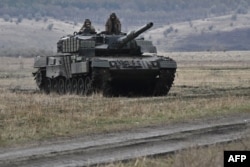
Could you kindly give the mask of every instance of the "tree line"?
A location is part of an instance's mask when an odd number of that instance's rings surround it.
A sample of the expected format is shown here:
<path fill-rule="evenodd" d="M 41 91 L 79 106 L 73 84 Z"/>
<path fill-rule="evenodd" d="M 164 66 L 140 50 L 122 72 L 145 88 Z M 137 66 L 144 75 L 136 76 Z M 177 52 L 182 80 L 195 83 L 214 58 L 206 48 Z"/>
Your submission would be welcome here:
<path fill-rule="evenodd" d="M 137 1 L 129 0 L 125 1 L 121 0 L 92 0 L 90 1 L 76 0 L 6 0 L 0 0 L 0 17 L 9 17 L 33 19 L 40 19 L 46 17 L 51 17 L 62 20 L 80 22 L 89 17 L 95 23 L 103 24 L 106 20 L 104 16 L 108 17 L 111 12 L 116 12 L 125 24 L 136 25 L 144 23 L 147 21 L 153 21 L 157 24 L 164 24 L 179 21 L 184 21 L 204 18 L 215 15 L 222 15 L 233 12 L 242 14 L 247 13 L 250 2 L 247 0 L 153 0 L 135 0 Z"/>

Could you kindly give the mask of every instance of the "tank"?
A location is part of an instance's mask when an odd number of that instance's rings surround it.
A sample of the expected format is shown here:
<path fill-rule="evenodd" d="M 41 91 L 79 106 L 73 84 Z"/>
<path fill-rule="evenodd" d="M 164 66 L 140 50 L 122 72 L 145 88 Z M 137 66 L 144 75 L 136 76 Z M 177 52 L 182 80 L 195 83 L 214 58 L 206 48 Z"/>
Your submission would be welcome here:
<path fill-rule="evenodd" d="M 104 32 L 91 34 L 87 33 L 80 34 L 76 32 L 72 35 L 65 36 L 60 39 L 57 44 L 57 54 L 50 56 L 39 56 L 35 58 L 34 67 L 36 70 L 33 74 L 37 85 L 40 90 L 47 93 L 55 92 L 56 93 L 63 94 L 67 93 L 69 94 L 88 95 L 94 93 L 101 93 L 105 96 L 163 96 L 167 95 L 174 81 L 177 64 L 172 58 L 157 55 L 156 47 L 152 43 L 152 41 L 144 40 L 144 38 L 138 36 L 153 26 L 152 21 L 137 30 L 128 33 L 112 34 L 111 35 Z"/>

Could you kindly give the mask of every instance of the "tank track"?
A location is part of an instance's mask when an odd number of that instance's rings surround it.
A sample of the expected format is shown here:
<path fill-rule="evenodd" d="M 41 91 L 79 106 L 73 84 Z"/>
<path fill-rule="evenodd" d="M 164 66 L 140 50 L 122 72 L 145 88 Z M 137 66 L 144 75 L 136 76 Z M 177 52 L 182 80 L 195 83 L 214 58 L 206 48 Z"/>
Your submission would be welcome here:
<path fill-rule="evenodd" d="M 35 74 L 35 78 L 37 85 L 41 92 L 43 92 L 47 94 L 53 93 L 62 94 L 71 94 L 84 95 L 88 95 L 92 93 L 93 92 L 92 79 L 90 76 L 86 75 L 76 76 L 70 79 L 66 79 L 65 77 L 59 77 L 51 79 L 46 77 L 45 73 L 42 73 L 42 77 L 39 71 Z"/>
<path fill-rule="evenodd" d="M 121 84 L 116 84 L 112 82 L 112 78 L 109 70 L 103 69 L 92 69 L 92 75 L 83 75 L 75 76 L 71 79 L 67 79 L 63 77 L 59 77 L 52 79 L 46 77 L 45 70 L 39 69 L 34 75 L 38 88 L 43 92 L 47 94 L 51 93 L 66 94 L 89 95 L 94 92 L 99 93 L 103 93 L 103 96 L 107 97 L 116 96 L 166 96 L 171 88 L 174 81 L 176 69 L 164 69 L 160 70 L 158 77 L 152 82 L 144 83 L 143 85 L 139 84 L 135 86 L 133 85 L 130 87 L 126 85 L 121 86 Z"/>
<path fill-rule="evenodd" d="M 174 82 L 176 69 L 165 69 L 160 71 L 159 78 L 157 78 L 157 80 L 155 84 L 154 90 L 152 94 L 154 96 L 163 96 L 167 95 Z"/>
<path fill-rule="evenodd" d="M 171 87 L 172 87 L 175 77 L 175 75 L 176 69 L 162 69 L 164 70 L 160 70 L 159 75 L 154 81 L 146 81 L 142 83 L 135 85 L 130 85 L 130 88 L 128 84 L 117 84 L 112 83 L 112 78 L 110 82 L 110 80 L 103 81 L 103 95 L 106 96 L 155 96 L 166 96 L 169 92 Z M 123 85 L 123 87 L 119 86 Z M 125 89 L 124 86 L 124 85 L 125 85 Z"/>

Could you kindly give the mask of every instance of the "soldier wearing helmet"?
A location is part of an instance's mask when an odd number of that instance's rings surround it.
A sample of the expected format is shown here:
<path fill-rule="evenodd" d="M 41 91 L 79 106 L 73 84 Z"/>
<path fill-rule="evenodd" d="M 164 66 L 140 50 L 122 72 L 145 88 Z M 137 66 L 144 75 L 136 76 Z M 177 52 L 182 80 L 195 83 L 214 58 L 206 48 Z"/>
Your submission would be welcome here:
<path fill-rule="evenodd" d="M 85 21 L 79 32 L 81 35 L 81 33 L 88 34 L 88 33 L 92 34 L 96 33 L 95 28 L 91 25 L 91 21 L 89 19 L 85 19 Z"/>
<path fill-rule="evenodd" d="M 121 32 L 121 24 L 119 19 L 116 15 L 115 13 L 112 13 L 108 19 L 105 26 L 106 26 L 106 33 L 109 34 L 120 34 Z"/>

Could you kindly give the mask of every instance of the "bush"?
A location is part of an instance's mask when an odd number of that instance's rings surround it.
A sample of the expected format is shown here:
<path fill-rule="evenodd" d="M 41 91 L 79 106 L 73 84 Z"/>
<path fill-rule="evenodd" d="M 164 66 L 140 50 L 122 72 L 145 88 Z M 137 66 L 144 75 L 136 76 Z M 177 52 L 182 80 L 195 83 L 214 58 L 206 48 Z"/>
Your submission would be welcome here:
<path fill-rule="evenodd" d="M 213 25 L 210 25 L 208 28 L 209 31 L 212 31 L 214 27 Z"/>
<path fill-rule="evenodd" d="M 244 6 L 239 6 L 236 11 L 238 14 L 247 14 L 248 12 L 248 8 Z"/>
<path fill-rule="evenodd" d="M 42 17 L 40 13 L 36 13 L 35 15 L 35 19 L 36 21 L 40 21 Z"/>
<path fill-rule="evenodd" d="M 248 12 L 248 4 L 245 0 L 241 0 L 238 5 L 237 10 L 236 8 L 236 13 L 241 14 L 247 14 Z"/>
<path fill-rule="evenodd" d="M 232 21 L 236 21 L 237 19 L 237 14 L 233 14 L 231 18 Z"/>
<path fill-rule="evenodd" d="M 23 15 L 19 15 L 16 22 L 17 24 L 22 22 L 23 18 Z"/>
<path fill-rule="evenodd" d="M 170 27 L 163 32 L 163 33 L 165 37 L 170 33 L 175 30 L 173 28 L 171 25 Z"/>
<path fill-rule="evenodd" d="M 30 20 L 34 19 L 33 18 L 32 14 L 30 13 L 27 14 L 27 19 Z"/>
<path fill-rule="evenodd" d="M 11 18 L 8 14 L 4 14 L 6 15 L 3 15 L 3 19 L 7 22 L 11 20 Z"/>
<path fill-rule="evenodd" d="M 48 20 L 48 18 L 46 17 L 42 20 L 46 23 Z"/>
<path fill-rule="evenodd" d="M 193 27 L 193 25 L 192 21 L 189 21 L 189 26 L 192 27 Z"/>
<path fill-rule="evenodd" d="M 53 24 L 49 24 L 47 27 L 47 29 L 51 31 L 53 27 Z"/>

